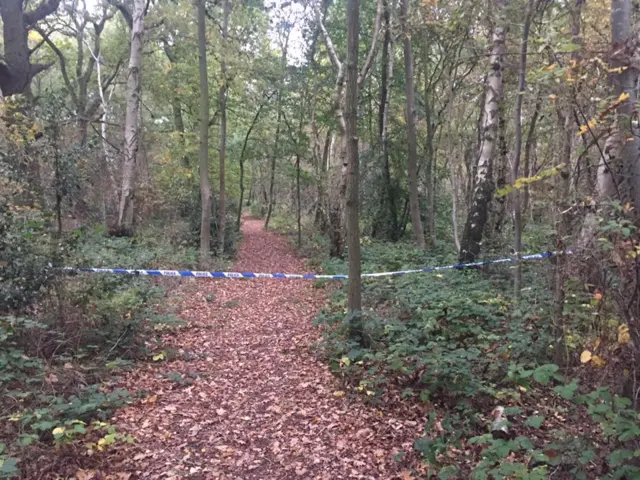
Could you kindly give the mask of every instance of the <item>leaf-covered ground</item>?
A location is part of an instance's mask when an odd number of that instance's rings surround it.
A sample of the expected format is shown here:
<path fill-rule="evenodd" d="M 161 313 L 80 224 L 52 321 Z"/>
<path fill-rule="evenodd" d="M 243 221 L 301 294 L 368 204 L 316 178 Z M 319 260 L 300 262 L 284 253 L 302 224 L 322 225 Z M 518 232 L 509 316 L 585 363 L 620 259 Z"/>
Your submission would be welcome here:
<path fill-rule="evenodd" d="M 404 466 L 396 458 L 399 451 L 410 451 L 412 441 L 420 435 L 423 422 L 405 415 L 394 418 L 386 408 L 384 412 L 342 393 L 335 377 L 314 356 L 312 348 L 319 335 L 312 325 L 313 318 L 325 300 L 323 291 L 314 287 L 310 281 L 257 279 L 196 279 L 179 287 L 182 298 L 181 315 L 189 327 L 164 337 L 167 360 L 148 364 L 130 374 L 122 383 L 132 391 L 146 390 L 148 396 L 117 413 L 115 419 L 119 431 L 134 434 L 137 444 L 123 446 L 109 468 L 115 472 L 128 472 L 132 478 L 255 479 L 306 478 L 328 479 L 357 478 L 404 478 Z M 276 272 L 304 272 L 304 262 L 295 256 L 285 239 L 272 232 L 264 232 L 261 220 L 246 219 L 243 223 L 243 240 L 235 266 L 236 271 Z"/>

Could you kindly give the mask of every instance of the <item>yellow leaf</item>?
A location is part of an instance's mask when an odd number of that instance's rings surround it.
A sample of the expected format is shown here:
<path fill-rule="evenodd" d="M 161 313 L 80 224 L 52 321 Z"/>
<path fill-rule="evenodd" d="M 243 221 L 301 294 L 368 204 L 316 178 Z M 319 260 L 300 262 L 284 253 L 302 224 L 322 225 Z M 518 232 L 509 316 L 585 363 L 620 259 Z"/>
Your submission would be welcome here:
<path fill-rule="evenodd" d="M 599 368 L 603 367 L 606 363 L 606 361 L 605 361 L 598 356 L 596 355 L 591 358 L 591 364 L 597 368 Z"/>
<path fill-rule="evenodd" d="M 552 64 L 546 67 L 547 72 L 548 71 L 551 71 L 555 69 L 557 66 L 557 64 L 553 63 L 555 64 Z"/>
<path fill-rule="evenodd" d="M 586 350 L 584 350 L 581 355 L 580 358 L 581 363 L 587 363 L 592 359 L 592 355 L 590 351 Z"/>
<path fill-rule="evenodd" d="M 345 392 L 343 391 L 336 391 L 335 393 L 334 391 L 334 396 L 337 397 L 343 397 L 345 396 Z"/>
<path fill-rule="evenodd" d="M 65 431 L 65 428 L 63 427 L 56 427 L 52 432 L 52 433 L 54 436 L 63 435 Z"/>
<path fill-rule="evenodd" d="M 601 339 L 599 336 L 594 343 L 594 351 L 596 351 L 600 345 L 601 343 Z"/>
<path fill-rule="evenodd" d="M 631 339 L 628 325 L 624 324 L 621 324 L 618 328 L 618 343 L 622 345 L 624 345 L 629 344 Z"/>
<path fill-rule="evenodd" d="M 623 102 L 630 98 L 630 94 L 625 92 L 622 92 L 617 100 L 618 103 Z"/>
<path fill-rule="evenodd" d="M 349 365 L 350 367 L 351 360 L 346 356 L 345 356 L 341 358 L 340 363 L 343 364 L 348 367 Z"/>

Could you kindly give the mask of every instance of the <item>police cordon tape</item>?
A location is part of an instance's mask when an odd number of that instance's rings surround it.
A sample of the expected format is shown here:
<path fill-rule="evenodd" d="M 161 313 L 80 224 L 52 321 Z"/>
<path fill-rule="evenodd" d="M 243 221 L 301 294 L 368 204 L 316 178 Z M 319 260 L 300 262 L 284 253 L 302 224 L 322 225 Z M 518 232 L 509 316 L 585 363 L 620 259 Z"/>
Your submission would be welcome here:
<path fill-rule="evenodd" d="M 349 275 L 297 274 L 274 273 L 234 272 L 210 271 L 170 270 L 135 269 L 111 268 L 88 268 L 62 267 L 62 270 L 70 272 L 80 272 L 103 273 L 146 276 L 187 277 L 212 278 L 264 278 L 287 279 L 303 279 L 314 280 L 318 279 L 333 280 L 347 280 Z M 514 257 L 468 263 L 462 263 L 443 266 L 427 267 L 416 269 L 374 273 L 363 273 L 360 278 L 371 278 L 393 276 L 400 276 L 415 273 L 424 273 L 448 270 L 459 270 L 495 264 L 525 262 L 558 256 L 558 252 L 545 252 L 534 254 L 524 255 L 519 258 Z M 573 251 L 566 251 L 562 254 L 568 255 L 573 254 Z"/>

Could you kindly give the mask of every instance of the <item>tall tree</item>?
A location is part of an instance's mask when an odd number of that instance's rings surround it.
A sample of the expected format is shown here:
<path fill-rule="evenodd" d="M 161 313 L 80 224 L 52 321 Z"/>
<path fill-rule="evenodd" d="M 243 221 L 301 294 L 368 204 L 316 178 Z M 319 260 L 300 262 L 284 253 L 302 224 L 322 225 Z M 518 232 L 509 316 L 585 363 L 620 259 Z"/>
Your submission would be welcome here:
<path fill-rule="evenodd" d="M 209 95 L 207 69 L 206 38 L 206 17 L 205 0 L 198 0 L 197 11 L 199 64 L 200 94 L 199 168 L 200 184 L 201 210 L 200 239 L 200 262 L 204 267 L 209 257 L 211 238 L 212 192 L 209 177 L 208 153 L 209 105 Z"/>
<path fill-rule="evenodd" d="M 362 309 L 361 290 L 361 264 L 359 218 L 359 162 L 357 120 L 358 98 L 358 52 L 360 20 L 359 15 L 359 0 L 348 0 L 347 7 L 347 41 L 345 103 L 346 152 L 347 170 L 347 195 L 346 206 L 347 228 L 348 264 L 348 308 L 350 313 L 357 313 Z"/>
<path fill-rule="evenodd" d="M 224 253 L 226 212 L 225 203 L 226 199 L 225 186 L 225 172 L 226 152 L 227 130 L 227 94 L 228 82 L 226 58 L 228 49 L 228 27 L 230 8 L 230 0 L 223 0 L 222 42 L 221 69 L 221 82 L 219 94 L 220 128 L 219 151 L 219 192 L 218 215 L 218 229 L 217 250 L 219 257 Z"/>
<path fill-rule="evenodd" d="M 55 12 L 60 4 L 60 0 L 48 0 L 41 3 L 33 10 L 27 12 L 23 10 L 25 4 L 24 0 L 1 0 L 0 5 L 0 15 L 2 19 L 3 42 L 4 52 L 0 62 L 0 88 L 2 95 L 6 97 L 27 92 L 32 79 L 39 73 L 49 68 L 52 64 L 31 63 L 30 57 L 36 51 L 29 48 L 28 41 L 28 32 L 40 21 Z"/>
<path fill-rule="evenodd" d="M 425 244 L 424 233 L 420 214 L 418 190 L 417 151 L 416 131 L 415 122 L 415 100 L 412 47 L 409 24 L 409 0 L 402 0 L 401 7 L 401 19 L 403 35 L 405 74 L 406 104 L 406 108 L 407 154 L 408 176 L 409 204 L 409 208 L 412 227 L 417 247 L 421 249 L 425 249 Z"/>
<path fill-rule="evenodd" d="M 511 179 L 514 184 L 520 175 L 520 165 L 522 146 L 522 107 L 526 86 L 527 56 L 529 35 L 532 21 L 538 2 L 537 0 L 528 0 L 522 34 L 520 56 L 518 84 L 518 89 L 514 111 L 515 133 L 515 145 L 512 166 Z M 515 189 L 513 206 L 514 212 L 514 247 L 517 260 L 520 255 L 522 247 L 522 216 L 521 197 L 519 189 Z M 522 273 L 521 265 L 518 261 L 515 266 L 514 277 L 514 290 L 516 299 L 519 299 L 521 287 Z"/>
<path fill-rule="evenodd" d="M 121 233 L 129 235 L 133 232 L 134 214 L 135 181 L 136 177 L 136 159 L 138 150 L 140 133 L 141 75 L 144 28 L 144 19 L 146 2 L 142 0 L 134 0 L 131 27 L 131 39 L 129 63 L 127 78 L 126 101 L 124 132 L 124 155 L 122 167 L 122 186 L 120 194 L 120 202 L 118 216 L 118 229 Z"/>
<path fill-rule="evenodd" d="M 483 111 L 480 133 L 481 137 L 472 202 L 469 209 L 461 242 L 461 249 L 459 253 L 460 262 L 472 262 L 480 253 L 484 231 L 487 221 L 489 208 L 494 188 L 492 180 L 492 171 L 493 159 L 497 141 L 499 119 L 500 103 L 503 96 L 503 79 L 506 27 L 505 10 L 509 0 L 496 0 L 494 11 L 494 22 L 492 36 L 492 48 L 490 58 L 490 70 L 486 78 Z"/>
<path fill-rule="evenodd" d="M 344 240 L 343 229 L 346 205 L 346 181 L 348 166 L 346 151 L 345 94 L 345 85 L 346 69 L 339 57 L 335 46 L 324 24 L 320 11 L 316 8 L 316 20 L 324 39 L 330 61 L 336 71 L 336 76 L 333 95 L 331 101 L 331 106 L 337 120 L 339 134 L 337 139 L 341 169 L 338 183 L 337 194 L 329 199 L 329 235 L 331 239 L 331 256 L 341 257 L 344 252 Z M 377 48 L 382 12 L 382 0 L 378 0 L 373 34 L 370 48 L 364 63 L 357 78 L 357 88 L 362 88 L 370 71 Z"/>

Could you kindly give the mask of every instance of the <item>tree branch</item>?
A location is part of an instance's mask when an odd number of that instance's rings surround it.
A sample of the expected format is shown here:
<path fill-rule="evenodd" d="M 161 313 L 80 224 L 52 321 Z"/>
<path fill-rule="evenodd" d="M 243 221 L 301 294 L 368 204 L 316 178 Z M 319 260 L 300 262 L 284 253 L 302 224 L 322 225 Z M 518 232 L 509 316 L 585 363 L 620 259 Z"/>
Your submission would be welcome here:
<path fill-rule="evenodd" d="M 107 0 L 107 2 L 118 10 L 119 10 L 130 29 L 134 28 L 133 27 L 133 20 L 132 15 L 129 9 L 125 5 L 121 3 L 117 0 Z"/>
<path fill-rule="evenodd" d="M 60 64 L 60 70 L 65 84 L 68 89 L 73 102 L 76 107 L 78 106 L 78 99 L 74 88 L 70 80 L 66 67 L 66 59 L 64 55 L 60 50 L 49 37 L 49 34 L 45 33 L 40 27 L 36 26 L 35 25 L 34 30 L 39 33 L 44 40 L 57 56 L 59 60 Z"/>
<path fill-rule="evenodd" d="M 339 71 L 343 71 L 343 67 L 341 62 L 338 56 L 334 45 L 325 27 L 322 19 L 320 15 L 320 11 L 316 7 L 316 15 L 318 24 L 321 31 L 325 40 L 325 41 L 331 62 Z"/>
<path fill-rule="evenodd" d="M 357 84 L 358 82 L 358 88 L 362 88 L 373 63 L 373 60 L 376 54 L 382 14 L 383 8 L 382 0 L 377 0 L 377 6 L 374 30 L 370 49 L 358 77 Z"/>
<path fill-rule="evenodd" d="M 48 16 L 56 11 L 60 3 L 60 0 L 47 0 L 46 2 L 42 3 L 34 10 L 27 12 L 23 14 L 23 18 L 25 26 L 28 27 L 34 24 Z"/>

